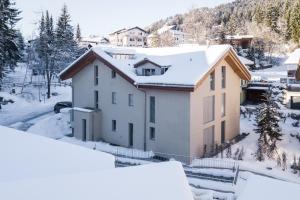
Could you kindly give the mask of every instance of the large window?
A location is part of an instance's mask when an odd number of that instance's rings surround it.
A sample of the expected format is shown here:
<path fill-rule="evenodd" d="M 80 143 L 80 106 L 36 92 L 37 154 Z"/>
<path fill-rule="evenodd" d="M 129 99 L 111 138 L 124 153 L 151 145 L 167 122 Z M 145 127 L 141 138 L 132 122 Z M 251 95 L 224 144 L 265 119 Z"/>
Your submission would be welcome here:
<path fill-rule="evenodd" d="M 222 76 L 222 88 L 225 88 L 226 86 L 226 67 L 224 66 L 223 65 L 221 70 Z"/>
<path fill-rule="evenodd" d="M 96 89 L 94 92 L 94 105 L 95 109 L 99 109 L 99 93 Z"/>
<path fill-rule="evenodd" d="M 155 97 L 154 96 L 150 96 L 150 121 L 151 123 L 155 123 Z"/>
<path fill-rule="evenodd" d="M 112 131 L 115 132 L 117 128 L 116 121 L 117 120 L 112 120 Z"/>
<path fill-rule="evenodd" d="M 215 106 L 215 96 L 207 96 L 209 97 L 204 97 L 203 102 L 203 119 L 204 123 L 206 123 L 210 122 L 214 120 Z"/>
<path fill-rule="evenodd" d="M 116 104 L 117 103 L 116 96 L 116 92 L 112 92 L 112 104 Z"/>
<path fill-rule="evenodd" d="M 222 95 L 222 100 L 221 111 L 221 115 L 223 118 L 226 114 L 226 95 L 224 92 Z"/>
<path fill-rule="evenodd" d="M 98 85 L 98 80 L 99 72 L 98 65 L 95 65 L 94 68 L 94 84 L 97 85 Z"/>
<path fill-rule="evenodd" d="M 213 90 L 211 91 L 215 90 L 215 71 L 214 71 L 210 73 L 210 90 Z"/>
<path fill-rule="evenodd" d="M 150 138 L 151 140 L 155 140 L 155 128 L 154 127 L 150 127 Z"/>
<path fill-rule="evenodd" d="M 143 69 L 142 72 L 143 77 L 144 76 L 148 76 L 155 75 L 155 69 Z"/>
<path fill-rule="evenodd" d="M 209 154 L 214 151 L 214 138 L 215 140 L 214 133 L 215 130 L 214 126 L 210 126 L 210 127 L 204 129 L 203 132 L 203 143 L 205 147 L 206 145 L 206 151 L 208 152 L 204 152 Z"/>
<path fill-rule="evenodd" d="M 133 106 L 133 94 L 128 94 L 128 104 L 129 106 Z"/>

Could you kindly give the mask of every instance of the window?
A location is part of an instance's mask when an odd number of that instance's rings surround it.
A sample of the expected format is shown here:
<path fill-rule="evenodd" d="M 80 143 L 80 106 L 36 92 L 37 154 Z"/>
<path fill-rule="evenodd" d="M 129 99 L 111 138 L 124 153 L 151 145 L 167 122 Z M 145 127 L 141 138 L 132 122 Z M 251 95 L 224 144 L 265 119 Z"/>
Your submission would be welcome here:
<path fill-rule="evenodd" d="M 95 109 L 99 109 L 99 92 L 98 91 L 94 91 L 94 105 Z"/>
<path fill-rule="evenodd" d="M 133 145 L 133 123 L 129 123 L 128 125 L 129 139 L 129 146 L 132 147 Z"/>
<path fill-rule="evenodd" d="M 215 96 L 207 96 L 209 97 L 204 97 L 203 104 L 203 118 L 204 124 L 210 122 L 214 120 L 215 104 Z"/>
<path fill-rule="evenodd" d="M 94 84 L 97 85 L 98 85 L 98 79 L 99 71 L 98 73 L 99 68 L 98 70 L 98 65 L 95 65 L 94 68 Z"/>
<path fill-rule="evenodd" d="M 166 67 L 162 68 L 161 69 L 161 74 L 163 74 L 169 69 Z"/>
<path fill-rule="evenodd" d="M 210 73 L 210 90 L 213 90 L 211 91 L 215 90 L 215 72 L 214 71 Z"/>
<path fill-rule="evenodd" d="M 154 96 L 150 96 L 150 121 L 151 123 L 155 123 L 155 97 Z"/>
<path fill-rule="evenodd" d="M 128 104 L 129 106 L 133 106 L 133 94 L 128 94 Z"/>
<path fill-rule="evenodd" d="M 112 131 L 115 132 L 116 130 L 116 120 L 112 120 Z"/>
<path fill-rule="evenodd" d="M 225 143 L 225 133 L 226 127 L 225 129 L 226 125 L 225 127 L 225 121 L 222 121 L 221 124 L 221 142 L 222 144 Z"/>
<path fill-rule="evenodd" d="M 116 71 L 112 70 L 111 72 L 111 76 L 112 78 L 116 78 Z"/>
<path fill-rule="evenodd" d="M 222 95 L 222 99 L 221 112 L 221 116 L 224 117 L 226 113 L 226 95 L 224 92 Z"/>
<path fill-rule="evenodd" d="M 143 73 L 142 71 L 143 76 L 148 76 L 155 75 L 155 69 L 143 69 Z"/>
<path fill-rule="evenodd" d="M 226 67 L 224 66 L 223 65 L 221 70 L 222 74 L 222 88 L 225 88 L 226 86 Z"/>
<path fill-rule="evenodd" d="M 112 92 L 112 104 L 116 104 L 116 92 Z"/>
<path fill-rule="evenodd" d="M 151 140 L 155 140 L 155 128 L 154 127 L 150 127 L 150 138 Z"/>

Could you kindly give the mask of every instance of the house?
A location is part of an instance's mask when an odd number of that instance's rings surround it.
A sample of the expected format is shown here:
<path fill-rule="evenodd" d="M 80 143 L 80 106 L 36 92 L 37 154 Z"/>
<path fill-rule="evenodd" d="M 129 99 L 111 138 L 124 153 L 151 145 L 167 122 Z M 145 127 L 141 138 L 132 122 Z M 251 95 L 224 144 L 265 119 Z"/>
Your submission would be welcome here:
<path fill-rule="evenodd" d="M 110 44 L 109 39 L 105 37 L 101 36 L 90 36 L 88 37 L 82 37 L 80 41 L 79 42 L 79 47 L 84 48 L 91 48 L 93 46 L 100 45 L 98 44 L 106 45 Z"/>
<path fill-rule="evenodd" d="M 142 199 L 147 200 L 163 200 L 167 199 L 178 200 L 193 200 L 193 196 L 181 163 L 175 161 L 144 165 L 135 167 L 115 168 L 115 159 L 112 155 L 98 151 L 56 140 L 1 126 L 0 127 L 0 161 L 1 165 L 0 176 L 0 199 L 15 200 L 23 199 L 38 200 L 61 200 L 66 199 L 79 200 L 94 199 L 117 200 L 123 199 L 138 200 Z"/>
<path fill-rule="evenodd" d="M 131 47 L 145 47 L 147 44 L 147 38 L 148 32 L 139 27 L 134 27 L 130 28 L 124 28 L 109 34 L 109 40 L 111 44 L 116 46 Z"/>
<path fill-rule="evenodd" d="M 254 38 L 254 36 L 252 35 L 226 35 L 225 38 L 226 44 L 231 44 L 232 46 L 239 47 L 243 49 L 248 49 L 251 45 Z"/>
<path fill-rule="evenodd" d="M 247 92 L 246 94 L 246 90 L 248 83 L 249 82 L 245 80 L 241 80 L 241 95 L 240 93 L 241 99 L 241 104 L 242 104 L 246 101 L 247 95 L 246 97 Z M 240 56 L 239 57 L 240 60 L 249 70 L 254 68 L 254 62 L 244 57 Z"/>
<path fill-rule="evenodd" d="M 233 138 L 239 134 L 240 88 L 241 79 L 250 80 L 251 76 L 247 68 L 243 65 L 230 45 L 214 45 L 208 46 L 186 45 L 181 47 L 155 48 L 124 48 L 99 46 L 92 48 L 59 74 L 62 80 L 72 78 L 73 95 L 73 131 L 76 138 L 84 140 L 101 140 L 118 145 L 145 150 L 152 150 L 157 155 L 169 158 L 174 158 L 189 163 L 193 158 L 202 156 L 206 152 L 213 151 L 213 147 Z M 112 56 L 118 53 L 125 54 L 132 56 L 123 57 Z"/>
<path fill-rule="evenodd" d="M 164 34 L 172 44 L 173 42 L 173 46 L 174 46 L 185 43 L 188 41 L 188 34 L 183 32 L 174 25 L 169 26 L 167 25 L 164 26 L 156 31 L 158 38 L 163 37 Z M 149 47 L 152 47 L 153 45 L 154 40 L 157 40 L 154 32 L 153 34 L 148 35 L 147 39 L 147 43 Z"/>
<path fill-rule="evenodd" d="M 300 49 L 296 49 L 293 53 L 290 54 L 288 58 L 285 62 L 284 65 L 285 63 L 287 74 L 287 88 L 284 101 L 290 109 L 291 108 L 296 109 L 300 109 L 300 81 L 296 80 L 296 71 L 300 64 Z"/>

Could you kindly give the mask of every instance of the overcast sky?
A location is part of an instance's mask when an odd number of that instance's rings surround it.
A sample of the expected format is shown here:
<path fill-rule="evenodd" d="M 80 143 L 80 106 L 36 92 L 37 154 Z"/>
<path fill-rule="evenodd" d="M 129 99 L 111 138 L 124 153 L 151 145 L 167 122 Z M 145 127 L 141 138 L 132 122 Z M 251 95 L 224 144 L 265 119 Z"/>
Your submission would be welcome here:
<path fill-rule="evenodd" d="M 71 15 L 73 25 L 80 24 L 83 36 L 94 35 L 105 35 L 118 29 L 130 26 L 139 26 L 144 27 L 160 19 L 180 13 L 184 13 L 194 7 L 213 7 L 222 3 L 230 2 L 233 0 L 15 0 L 16 4 L 16 7 L 22 11 L 21 15 L 22 19 L 19 23 L 18 26 L 26 37 L 27 38 L 33 34 L 37 29 L 37 23 L 43 11 L 49 10 L 55 19 L 57 18 L 64 3 L 66 4 Z"/>

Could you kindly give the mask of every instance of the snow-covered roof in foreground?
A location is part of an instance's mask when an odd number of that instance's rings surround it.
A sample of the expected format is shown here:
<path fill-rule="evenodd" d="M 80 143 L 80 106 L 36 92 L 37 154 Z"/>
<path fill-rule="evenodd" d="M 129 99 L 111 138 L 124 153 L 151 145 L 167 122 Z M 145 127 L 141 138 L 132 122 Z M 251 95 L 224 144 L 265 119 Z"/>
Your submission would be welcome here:
<path fill-rule="evenodd" d="M 170 162 L 166 162 L 154 164 L 149 164 L 140 166 L 121 168 L 95 173 L 86 173 L 69 175 L 57 177 L 52 177 L 44 179 L 28 180 L 9 183 L 4 184 L 0 184 L 0 199 L 4 199 L 17 200 L 21 199 L 40 200 L 58 200 L 62 199 L 83 200 L 87 199 L 120 200 L 122 199 L 127 200 L 193 200 L 193 196 L 181 164 L 177 162 L 172 161 Z"/>
<path fill-rule="evenodd" d="M 300 185 L 295 183 L 286 182 L 265 177 L 256 175 L 251 175 L 248 180 L 244 189 L 238 200 L 261 200 L 270 199 L 274 200 L 297 199 L 300 195 Z"/>
<path fill-rule="evenodd" d="M 21 180 L 31 178 L 38 178 L 56 176 L 64 174 L 69 174 L 105 170 L 114 168 L 114 156 L 97 151 L 95 151 L 82 147 L 35 135 L 6 127 L 0 126 L 0 183 Z M 1 199 L 11 199 L 9 198 L 0 198 Z M 20 198 L 24 200 L 28 198 Z"/>
<path fill-rule="evenodd" d="M 297 49 L 289 55 L 288 59 L 286 60 L 284 64 L 287 65 L 298 65 L 300 61 L 300 48 L 298 49 Z"/>
<path fill-rule="evenodd" d="M 211 46 L 188 45 L 177 47 L 153 48 L 135 48 L 121 47 L 105 46 L 101 45 L 92 48 L 89 50 L 94 52 L 101 57 L 117 68 L 127 76 L 134 81 L 135 85 L 164 85 L 187 86 L 194 87 L 197 83 L 232 47 L 229 45 L 209 45 Z M 135 71 L 134 64 L 146 58 L 162 66 L 170 66 L 167 72 L 162 75 L 144 76 L 138 76 Z M 112 53 L 121 52 L 125 55 L 126 51 L 135 55 L 135 59 L 116 59 L 110 56 L 107 52 Z M 62 75 L 80 60 L 84 55 L 60 73 Z M 89 53 L 88 51 L 85 55 Z"/>

